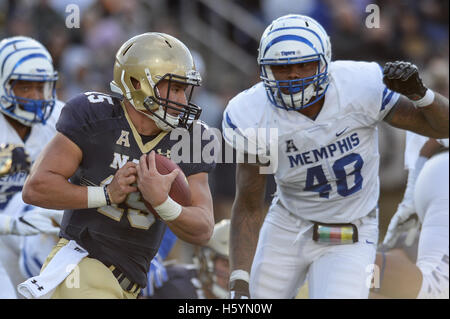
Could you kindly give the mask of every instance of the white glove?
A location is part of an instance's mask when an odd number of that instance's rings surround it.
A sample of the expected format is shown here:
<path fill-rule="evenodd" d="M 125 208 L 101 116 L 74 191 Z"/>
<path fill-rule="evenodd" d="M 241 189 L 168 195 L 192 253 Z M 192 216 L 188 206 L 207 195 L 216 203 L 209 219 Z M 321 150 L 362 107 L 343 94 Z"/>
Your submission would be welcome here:
<path fill-rule="evenodd" d="M 158 252 L 152 260 L 150 265 L 150 269 L 148 275 L 148 279 L 147 290 L 148 296 L 153 296 L 154 292 L 154 288 L 161 288 L 164 282 L 168 281 L 168 276 L 167 271 L 163 263 L 163 261 Z"/>
<path fill-rule="evenodd" d="M 54 211 L 37 208 L 26 212 L 21 216 L 17 217 L 13 217 L 6 215 L 0 215 L 0 234 L 5 235 L 9 234 L 14 235 L 28 236 L 43 233 L 47 234 L 58 235 L 60 228 L 54 225 L 61 222 L 62 211 Z"/>
<path fill-rule="evenodd" d="M 421 156 L 416 159 L 415 168 L 409 170 L 407 184 L 402 202 L 399 205 L 396 212 L 391 219 L 383 244 L 386 248 L 390 249 L 394 247 L 398 239 L 403 232 L 408 231 L 409 233 L 406 240 L 408 242 L 412 242 L 420 226 L 420 222 L 417 216 L 414 201 L 414 192 L 416 180 L 424 165 L 428 158 Z"/>
<path fill-rule="evenodd" d="M 399 206 L 397 211 L 392 218 L 389 224 L 388 229 L 383 242 L 383 246 L 391 250 L 395 245 L 401 234 L 405 232 L 409 232 L 406 241 L 409 242 L 412 237 L 412 241 L 420 225 L 420 222 L 416 214 L 414 207 L 401 203 Z"/>

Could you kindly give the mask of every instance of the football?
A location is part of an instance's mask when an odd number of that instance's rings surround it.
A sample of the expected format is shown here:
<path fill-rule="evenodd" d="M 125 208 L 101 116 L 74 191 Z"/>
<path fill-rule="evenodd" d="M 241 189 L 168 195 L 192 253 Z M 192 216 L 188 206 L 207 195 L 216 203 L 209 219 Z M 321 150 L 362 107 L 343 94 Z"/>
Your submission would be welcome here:
<path fill-rule="evenodd" d="M 155 161 L 156 167 L 159 173 L 163 175 L 166 175 L 172 172 L 173 170 L 178 168 L 180 171 L 173 183 L 169 193 L 169 195 L 172 199 L 178 203 L 183 206 L 191 206 L 191 194 L 189 186 L 186 177 L 180 167 L 174 162 L 170 159 L 162 155 L 155 153 Z M 144 198 L 144 202 L 146 206 L 155 216 L 155 217 L 160 218 L 159 216 L 150 204 Z"/>

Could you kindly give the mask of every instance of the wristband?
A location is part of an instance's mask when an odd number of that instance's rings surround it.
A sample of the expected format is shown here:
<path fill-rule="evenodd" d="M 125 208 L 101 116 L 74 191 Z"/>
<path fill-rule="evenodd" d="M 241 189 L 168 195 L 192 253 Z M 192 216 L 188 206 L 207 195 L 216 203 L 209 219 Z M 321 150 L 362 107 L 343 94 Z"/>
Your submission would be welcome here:
<path fill-rule="evenodd" d="M 107 202 L 105 194 L 105 188 L 100 186 L 87 186 L 87 192 L 88 208 L 95 208 L 105 206 L 107 205 Z"/>
<path fill-rule="evenodd" d="M 180 215 L 182 210 L 182 206 L 176 202 L 169 196 L 168 197 L 165 202 L 156 207 L 153 208 L 164 221 L 171 221 L 175 219 Z"/>
<path fill-rule="evenodd" d="M 411 100 L 415 106 L 421 108 L 419 107 L 424 107 L 428 106 L 432 104 L 435 98 L 435 94 L 431 89 L 427 89 L 425 96 L 420 99 L 416 101 Z"/>
<path fill-rule="evenodd" d="M 109 193 L 107 189 L 107 185 L 104 185 L 103 188 L 106 201 L 106 203 L 109 207 L 111 205 L 111 201 Z"/>
<path fill-rule="evenodd" d="M 249 274 L 248 272 L 244 270 L 238 269 L 239 270 L 235 270 L 230 274 L 230 278 L 229 281 L 231 282 L 237 280 L 242 280 L 248 283 L 250 278 Z"/>

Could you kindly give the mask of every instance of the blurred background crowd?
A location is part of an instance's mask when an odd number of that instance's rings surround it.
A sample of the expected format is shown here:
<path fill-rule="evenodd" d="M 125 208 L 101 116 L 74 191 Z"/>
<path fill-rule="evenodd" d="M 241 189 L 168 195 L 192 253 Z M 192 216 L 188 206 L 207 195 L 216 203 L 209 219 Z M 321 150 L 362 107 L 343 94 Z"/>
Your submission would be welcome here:
<path fill-rule="evenodd" d="M 223 110 L 230 98 L 259 81 L 259 72 L 256 60 L 259 39 L 264 29 L 273 19 L 288 13 L 306 14 L 318 20 L 325 28 L 331 39 L 334 60 L 344 59 L 374 61 L 382 65 L 387 61 L 404 60 L 413 62 L 419 67 L 426 85 L 448 97 L 449 84 L 448 67 L 449 46 L 448 33 L 449 18 L 448 14 L 449 0 L 220 0 L 51 0 L 0 0 L 0 38 L 16 35 L 27 35 L 35 38 L 44 44 L 52 55 L 60 77 L 57 91 L 59 100 L 65 101 L 77 93 L 88 91 L 109 91 L 109 83 L 112 78 L 114 55 L 122 43 L 134 35 L 150 31 L 165 32 L 179 38 L 193 51 L 195 60 L 204 80 L 203 85 L 196 93 L 195 100 L 203 108 L 202 119 L 211 126 L 220 128 Z M 381 237 L 383 235 L 388 221 L 402 197 L 407 173 L 403 168 L 404 133 L 381 124 L 380 133 L 380 151 L 382 155 L 380 175 L 382 190 L 380 202 Z M 235 189 L 233 164 L 219 164 L 211 177 L 211 188 L 215 201 L 216 221 L 229 216 Z M 368 28 L 366 24 L 367 17 L 373 12 L 365 12 L 369 4 L 378 4 L 380 16 L 380 28 Z M 76 4 L 80 14 L 79 28 L 68 28 L 66 23 L 72 13 L 69 4 Z M 267 202 L 274 190 L 274 183 L 270 180 L 267 192 Z"/>

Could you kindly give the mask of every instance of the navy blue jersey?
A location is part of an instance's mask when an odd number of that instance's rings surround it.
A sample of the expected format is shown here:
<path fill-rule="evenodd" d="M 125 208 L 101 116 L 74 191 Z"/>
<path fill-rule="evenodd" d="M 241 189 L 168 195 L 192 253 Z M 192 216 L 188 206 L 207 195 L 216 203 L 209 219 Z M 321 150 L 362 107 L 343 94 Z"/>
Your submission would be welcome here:
<path fill-rule="evenodd" d="M 170 139 L 170 133 L 163 132 L 153 137 L 140 136 L 131 121 L 122 102 L 113 96 L 95 92 L 88 92 L 76 96 L 65 105 L 56 126 L 57 130 L 75 143 L 82 150 L 83 156 L 79 167 L 70 180 L 72 184 L 88 186 L 100 186 L 110 183 L 118 169 L 130 161 L 137 163 L 142 154 L 155 151 L 170 158 L 171 147 L 179 141 Z M 152 259 L 158 250 L 166 224 L 150 214 L 142 201 L 140 192 L 130 194 L 122 204 L 89 209 L 65 210 L 61 228 L 61 237 L 74 240 L 88 251 L 91 257 L 100 260 L 107 266 L 113 265 L 125 274 L 128 278 L 142 287 L 146 286 L 148 270 Z M 200 163 L 178 163 L 186 176 L 209 171 L 214 168 L 215 164 L 200 161 Z M 201 141 L 202 148 L 210 142 Z M 191 143 L 193 134 L 188 134 Z M 206 129 L 202 124 L 201 131 Z"/>

